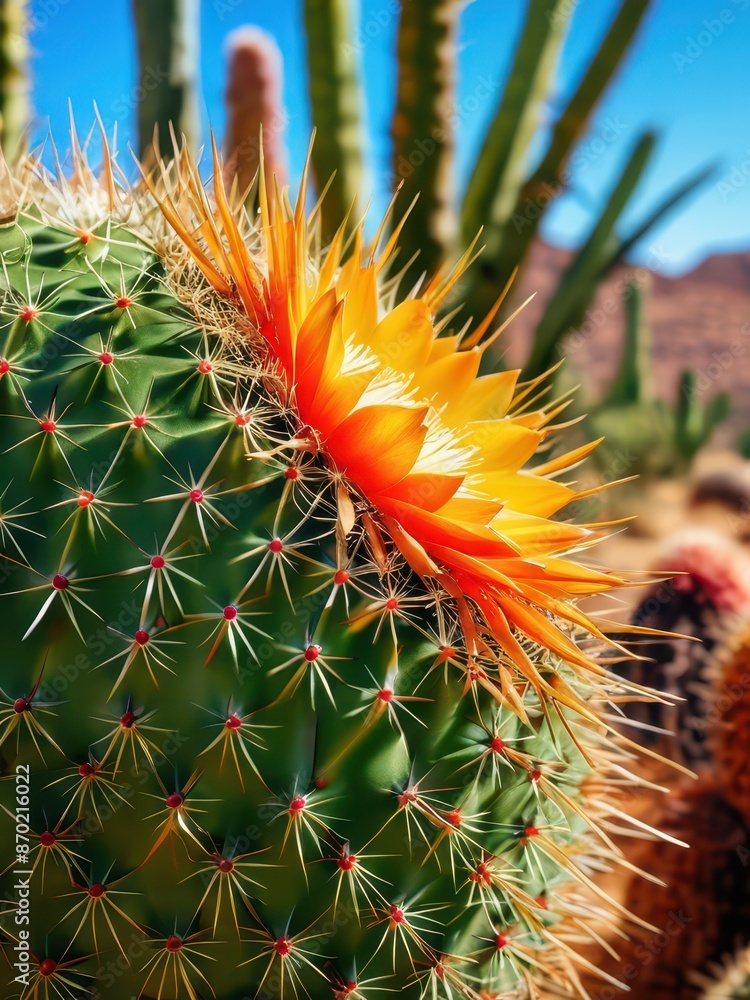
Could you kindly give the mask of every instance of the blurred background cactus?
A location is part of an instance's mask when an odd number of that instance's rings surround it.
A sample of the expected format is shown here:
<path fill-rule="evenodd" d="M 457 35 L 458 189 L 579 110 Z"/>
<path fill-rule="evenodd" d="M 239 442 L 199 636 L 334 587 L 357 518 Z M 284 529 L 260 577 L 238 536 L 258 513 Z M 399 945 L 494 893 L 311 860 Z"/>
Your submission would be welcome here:
<path fill-rule="evenodd" d="M 607 971 L 627 983 L 637 1000 L 737 1000 L 748 997 L 750 977 L 744 950 L 750 943 L 750 784 L 746 750 L 750 736 L 750 634 L 747 630 L 747 600 L 750 593 L 750 559 L 731 571 L 743 574 L 744 606 L 731 599 L 726 602 L 714 592 L 723 587 L 717 562 L 703 576 L 687 574 L 693 605 L 713 606 L 714 642 L 709 653 L 701 656 L 704 672 L 677 670 L 678 660 L 660 665 L 673 672 L 671 688 L 690 698 L 678 721 L 682 738 L 678 748 L 662 735 L 659 746 L 663 750 L 670 748 L 696 768 L 698 781 L 686 778 L 674 784 L 667 800 L 655 790 L 640 797 L 635 809 L 642 819 L 674 838 L 674 842 L 658 845 L 646 839 L 631 857 L 635 865 L 658 874 L 663 883 L 644 882 L 630 874 L 621 880 L 615 895 L 633 912 L 648 920 L 653 927 L 630 932 L 628 941 L 613 938 L 591 957 Z M 660 600 L 662 617 L 683 618 L 688 601 L 680 591 Z M 650 773 L 655 787 L 666 778 L 666 771 L 656 764 Z M 651 725 L 671 724 L 674 720 L 651 718 Z M 739 949 L 737 964 L 723 965 Z"/>
<path fill-rule="evenodd" d="M 228 75 L 225 97 L 227 116 L 224 146 L 225 162 L 225 184 L 229 190 L 236 180 L 238 196 L 246 193 L 252 184 L 260 165 L 260 152 L 262 143 L 265 175 L 269 183 L 275 175 L 280 185 L 286 181 L 286 170 L 283 136 L 286 120 L 283 104 L 283 63 L 281 53 L 275 41 L 269 34 L 254 27 L 249 26 L 235 30 L 229 37 L 227 45 L 228 59 Z"/>
<path fill-rule="evenodd" d="M 750 949 L 745 949 L 716 969 L 716 978 L 712 981 L 706 981 L 706 988 L 701 1000 L 750 1000 Z"/>
<path fill-rule="evenodd" d="M 346 216 L 354 226 L 358 212 L 363 208 L 363 148 L 362 125 L 363 98 L 361 90 L 359 50 L 354 40 L 355 5 L 346 0 L 306 0 L 304 5 L 309 77 L 309 95 L 316 136 L 312 152 L 312 168 L 320 191 L 327 187 L 327 194 L 321 208 L 323 234 L 330 239 Z"/>
<path fill-rule="evenodd" d="M 0 140 L 6 160 L 15 159 L 22 147 L 24 134 L 30 119 L 31 111 L 29 93 L 28 68 L 29 50 L 28 33 L 28 0 L 0 0 Z"/>
<path fill-rule="evenodd" d="M 406 267 L 399 294 L 406 296 L 419 276 L 449 265 L 481 235 L 482 254 L 457 296 L 465 305 L 465 315 L 476 323 L 483 321 L 513 277 L 518 277 L 547 211 L 570 184 L 569 160 L 606 88 L 622 62 L 651 3 L 647 0 L 623 0 L 560 115 L 550 123 L 545 121 L 556 83 L 558 58 L 576 5 L 568 0 L 528 0 L 524 27 L 503 89 L 463 195 L 457 189 L 452 162 L 456 116 L 456 37 L 462 4 L 456 0 L 421 0 L 400 6 L 397 48 L 397 96 L 391 128 L 395 225 L 411 207 L 402 232 L 402 267 Z M 306 0 L 310 100 L 317 133 L 312 159 L 319 190 L 334 176 L 323 207 L 325 230 L 331 234 L 361 196 L 364 139 L 361 112 L 363 101 L 359 80 L 360 50 L 348 0 Z M 617 225 L 632 199 L 655 150 L 656 137 L 648 132 L 637 141 L 597 221 L 561 280 L 536 331 L 525 368 L 528 375 L 538 375 L 559 361 L 559 346 L 590 304 L 601 281 L 656 224 L 701 184 L 708 170 L 684 180 L 628 231 L 618 234 Z M 500 318 L 510 315 L 519 303 L 511 294 L 501 307 Z M 542 124 L 550 135 L 540 157 L 535 146 Z M 499 368 L 503 359 L 496 351 L 492 362 Z"/>
<path fill-rule="evenodd" d="M 400 242 L 402 259 L 410 265 L 402 282 L 404 290 L 410 289 L 421 274 L 433 275 L 448 260 L 457 256 L 459 228 L 455 204 L 456 181 L 454 159 L 455 131 L 455 93 L 458 21 L 462 5 L 461 0 L 426 0 L 422 3 L 407 3 L 402 6 L 398 36 L 398 68 L 397 99 L 391 128 L 393 143 L 393 175 L 396 192 L 394 219 L 399 220 L 408 214 L 402 230 Z"/>
<path fill-rule="evenodd" d="M 156 129 L 162 145 L 168 144 L 171 126 L 179 136 L 184 136 L 190 148 L 195 149 L 200 141 L 199 116 L 199 0 L 132 0 L 136 28 L 139 84 L 138 95 L 138 148 L 141 159 L 148 163 L 153 161 L 154 153 L 152 145 Z"/>
<path fill-rule="evenodd" d="M 625 320 L 622 354 L 617 374 L 605 395 L 599 401 L 583 400 L 583 406 L 589 411 L 589 426 L 594 434 L 605 438 L 595 455 L 601 469 L 611 468 L 617 454 L 631 454 L 634 459 L 628 470 L 628 474 L 649 477 L 685 474 L 697 453 L 710 439 L 714 431 L 729 416 L 730 402 L 726 392 L 716 393 L 704 403 L 694 370 L 683 370 L 674 389 L 675 402 L 671 404 L 657 394 L 652 365 L 651 331 L 644 312 L 644 300 L 648 294 L 648 286 L 632 282 L 626 287 L 623 297 Z"/>

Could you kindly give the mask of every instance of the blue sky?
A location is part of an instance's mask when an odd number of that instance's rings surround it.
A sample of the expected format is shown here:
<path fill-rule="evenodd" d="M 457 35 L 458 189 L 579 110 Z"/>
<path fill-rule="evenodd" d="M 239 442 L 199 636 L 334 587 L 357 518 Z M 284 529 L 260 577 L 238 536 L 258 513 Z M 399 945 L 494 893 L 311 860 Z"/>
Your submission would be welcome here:
<path fill-rule="evenodd" d="M 656 0 L 629 58 L 599 108 L 576 154 L 571 189 L 548 214 L 544 236 L 562 245 L 574 245 L 588 229 L 625 156 L 643 129 L 654 128 L 661 136 L 658 150 L 627 221 L 634 221 L 675 182 L 708 162 L 717 163 L 717 172 L 690 204 L 647 237 L 634 256 L 673 274 L 687 270 L 711 252 L 750 248 L 750 119 L 747 96 L 750 91 L 750 0 Z M 34 100 L 37 116 L 34 139 L 42 139 L 50 127 L 63 146 L 69 97 L 82 127 L 89 123 L 94 99 L 108 125 L 119 119 L 120 148 L 132 137 L 135 88 L 134 37 L 128 0 L 32 0 Z M 243 24 L 256 23 L 276 36 L 285 58 L 285 100 L 289 121 L 287 140 L 294 181 L 304 157 L 311 125 L 306 95 L 302 0 L 203 0 L 201 15 L 201 65 L 206 135 L 210 122 L 220 136 L 223 127 L 224 39 L 228 32 Z M 457 190 L 462 188 L 501 90 L 526 6 L 521 0 L 473 0 L 462 13 L 457 102 L 461 110 L 458 140 Z M 395 90 L 394 48 L 396 23 L 392 0 L 351 0 L 358 13 L 367 106 L 370 163 L 375 213 L 386 204 L 389 163 L 388 135 Z M 572 88 L 618 5 L 617 0 L 570 0 L 576 9 L 559 68 L 554 110 Z M 492 90 L 492 97 L 477 101 L 475 94 Z"/>

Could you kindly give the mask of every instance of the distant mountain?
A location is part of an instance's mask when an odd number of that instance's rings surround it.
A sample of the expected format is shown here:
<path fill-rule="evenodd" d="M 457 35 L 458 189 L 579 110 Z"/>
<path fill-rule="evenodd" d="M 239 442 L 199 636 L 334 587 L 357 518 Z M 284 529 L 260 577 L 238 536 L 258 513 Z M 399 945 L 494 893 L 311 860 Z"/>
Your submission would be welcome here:
<path fill-rule="evenodd" d="M 693 282 L 701 284 L 713 284 L 731 287 L 745 293 L 750 292 L 750 251 L 742 252 L 717 254 L 708 257 L 693 270 L 681 278 L 675 280 Z"/>
<path fill-rule="evenodd" d="M 733 415 L 727 426 L 717 433 L 717 444 L 732 444 L 738 431 L 750 429 L 750 251 L 712 255 L 684 276 L 670 278 L 636 267 L 622 267 L 605 281 L 582 326 L 569 337 L 566 360 L 583 384 L 586 394 L 595 398 L 614 376 L 621 349 L 624 319 L 621 304 L 622 290 L 631 277 L 650 290 L 646 314 L 652 329 L 655 383 L 660 396 L 673 399 L 681 370 L 689 366 L 699 372 L 701 391 L 707 399 L 719 392 L 728 391 L 733 401 Z M 537 322 L 561 274 L 572 258 L 570 252 L 541 242 L 533 248 L 531 259 L 515 296 L 520 302 L 533 291 L 537 296 L 504 333 L 507 362 L 521 365 Z"/>

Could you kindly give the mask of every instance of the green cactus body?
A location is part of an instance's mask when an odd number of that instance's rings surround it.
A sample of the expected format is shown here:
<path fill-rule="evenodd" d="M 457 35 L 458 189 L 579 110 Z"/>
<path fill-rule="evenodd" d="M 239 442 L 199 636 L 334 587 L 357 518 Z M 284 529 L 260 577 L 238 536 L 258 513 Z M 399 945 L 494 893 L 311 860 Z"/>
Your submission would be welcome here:
<path fill-rule="evenodd" d="M 139 194 L 121 222 L 116 214 L 82 239 L 32 205 L 0 235 L 4 288 L 0 392 L 3 669 L 1 719 L 3 829 L 5 978 L 11 984 L 20 928 L 15 922 L 15 870 L 31 871 L 30 974 L 19 995 L 36 998 L 57 983 L 65 996 L 128 998 L 363 997 L 382 987 L 410 997 L 522 995 L 527 983 L 576 995 L 575 947 L 605 903 L 582 903 L 579 892 L 594 892 L 588 859 L 610 851 L 591 825 L 606 817 L 608 763 L 617 747 L 603 748 L 604 729 L 547 704 L 519 677 L 499 697 L 487 658 L 472 660 L 444 595 L 411 572 L 394 544 L 371 532 L 371 511 L 300 439 L 300 429 L 272 391 L 275 377 L 232 332 L 243 328 L 235 299 L 218 296 L 173 246 L 151 197 Z M 594 688 L 556 656 L 525 643 L 556 689 L 589 698 Z M 14 857 L 16 791 L 28 777 L 30 833 Z"/>
<path fill-rule="evenodd" d="M 682 372 L 677 388 L 676 403 L 671 406 L 655 394 L 651 366 L 651 332 L 643 308 L 649 290 L 631 282 L 622 294 L 627 322 L 623 352 L 618 371 L 604 398 L 592 412 L 590 422 L 593 431 L 607 438 L 597 457 L 603 471 L 611 468 L 619 453 L 638 453 L 629 466 L 628 473 L 653 477 L 683 472 L 688 469 L 699 450 L 707 443 L 716 429 L 729 415 L 729 400 L 725 393 L 718 394 L 703 404 L 695 371 Z"/>

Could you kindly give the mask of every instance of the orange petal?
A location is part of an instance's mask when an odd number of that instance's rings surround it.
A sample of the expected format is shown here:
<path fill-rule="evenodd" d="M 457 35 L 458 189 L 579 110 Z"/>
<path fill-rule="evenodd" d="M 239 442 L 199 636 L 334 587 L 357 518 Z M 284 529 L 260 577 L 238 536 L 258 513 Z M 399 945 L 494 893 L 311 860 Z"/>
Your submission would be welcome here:
<path fill-rule="evenodd" d="M 451 476 L 434 473 L 412 473 L 388 490 L 388 497 L 430 511 L 434 511 L 444 506 L 453 496 L 464 480 L 462 476 Z"/>
<path fill-rule="evenodd" d="M 455 549 L 467 554 L 487 558 L 499 558 L 516 555 L 518 550 L 514 545 L 486 526 L 457 521 L 441 516 L 440 512 L 434 513 L 398 501 L 382 498 L 378 501 L 387 512 L 394 516 L 417 538 L 428 547 L 433 543 Z"/>
<path fill-rule="evenodd" d="M 499 513 L 492 523 L 493 528 L 517 544 L 524 557 L 531 557 L 562 552 L 594 537 L 594 533 L 587 529 L 574 524 L 550 520 L 522 514 L 506 509 Z"/>
<path fill-rule="evenodd" d="M 384 522 L 393 541 L 414 571 L 423 577 L 439 575 L 439 568 L 428 555 L 423 547 L 415 539 L 411 537 L 395 519 L 385 515 Z"/>
<path fill-rule="evenodd" d="M 417 372 L 417 381 L 420 391 L 426 399 L 434 400 L 436 407 L 441 408 L 447 403 L 449 413 L 451 405 L 461 405 L 470 391 L 478 371 L 481 355 L 477 350 L 450 355 L 430 364 L 421 372 Z M 467 420 L 462 411 L 460 417 L 462 424 Z"/>
<path fill-rule="evenodd" d="M 334 323 L 342 308 L 342 304 L 338 301 L 335 291 L 331 290 L 322 295 L 312 306 L 297 335 L 296 341 L 293 376 L 299 405 L 303 407 L 310 405 L 315 397 L 322 374 L 326 365 Z"/>
<path fill-rule="evenodd" d="M 404 478 L 412 469 L 419 455 L 426 433 L 425 418 L 427 414 L 427 407 L 410 407 L 384 404 L 367 406 L 353 412 L 338 426 L 325 443 L 326 450 L 331 456 L 340 470 L 345 473 L 370 497 L 387 489 Z"/>

